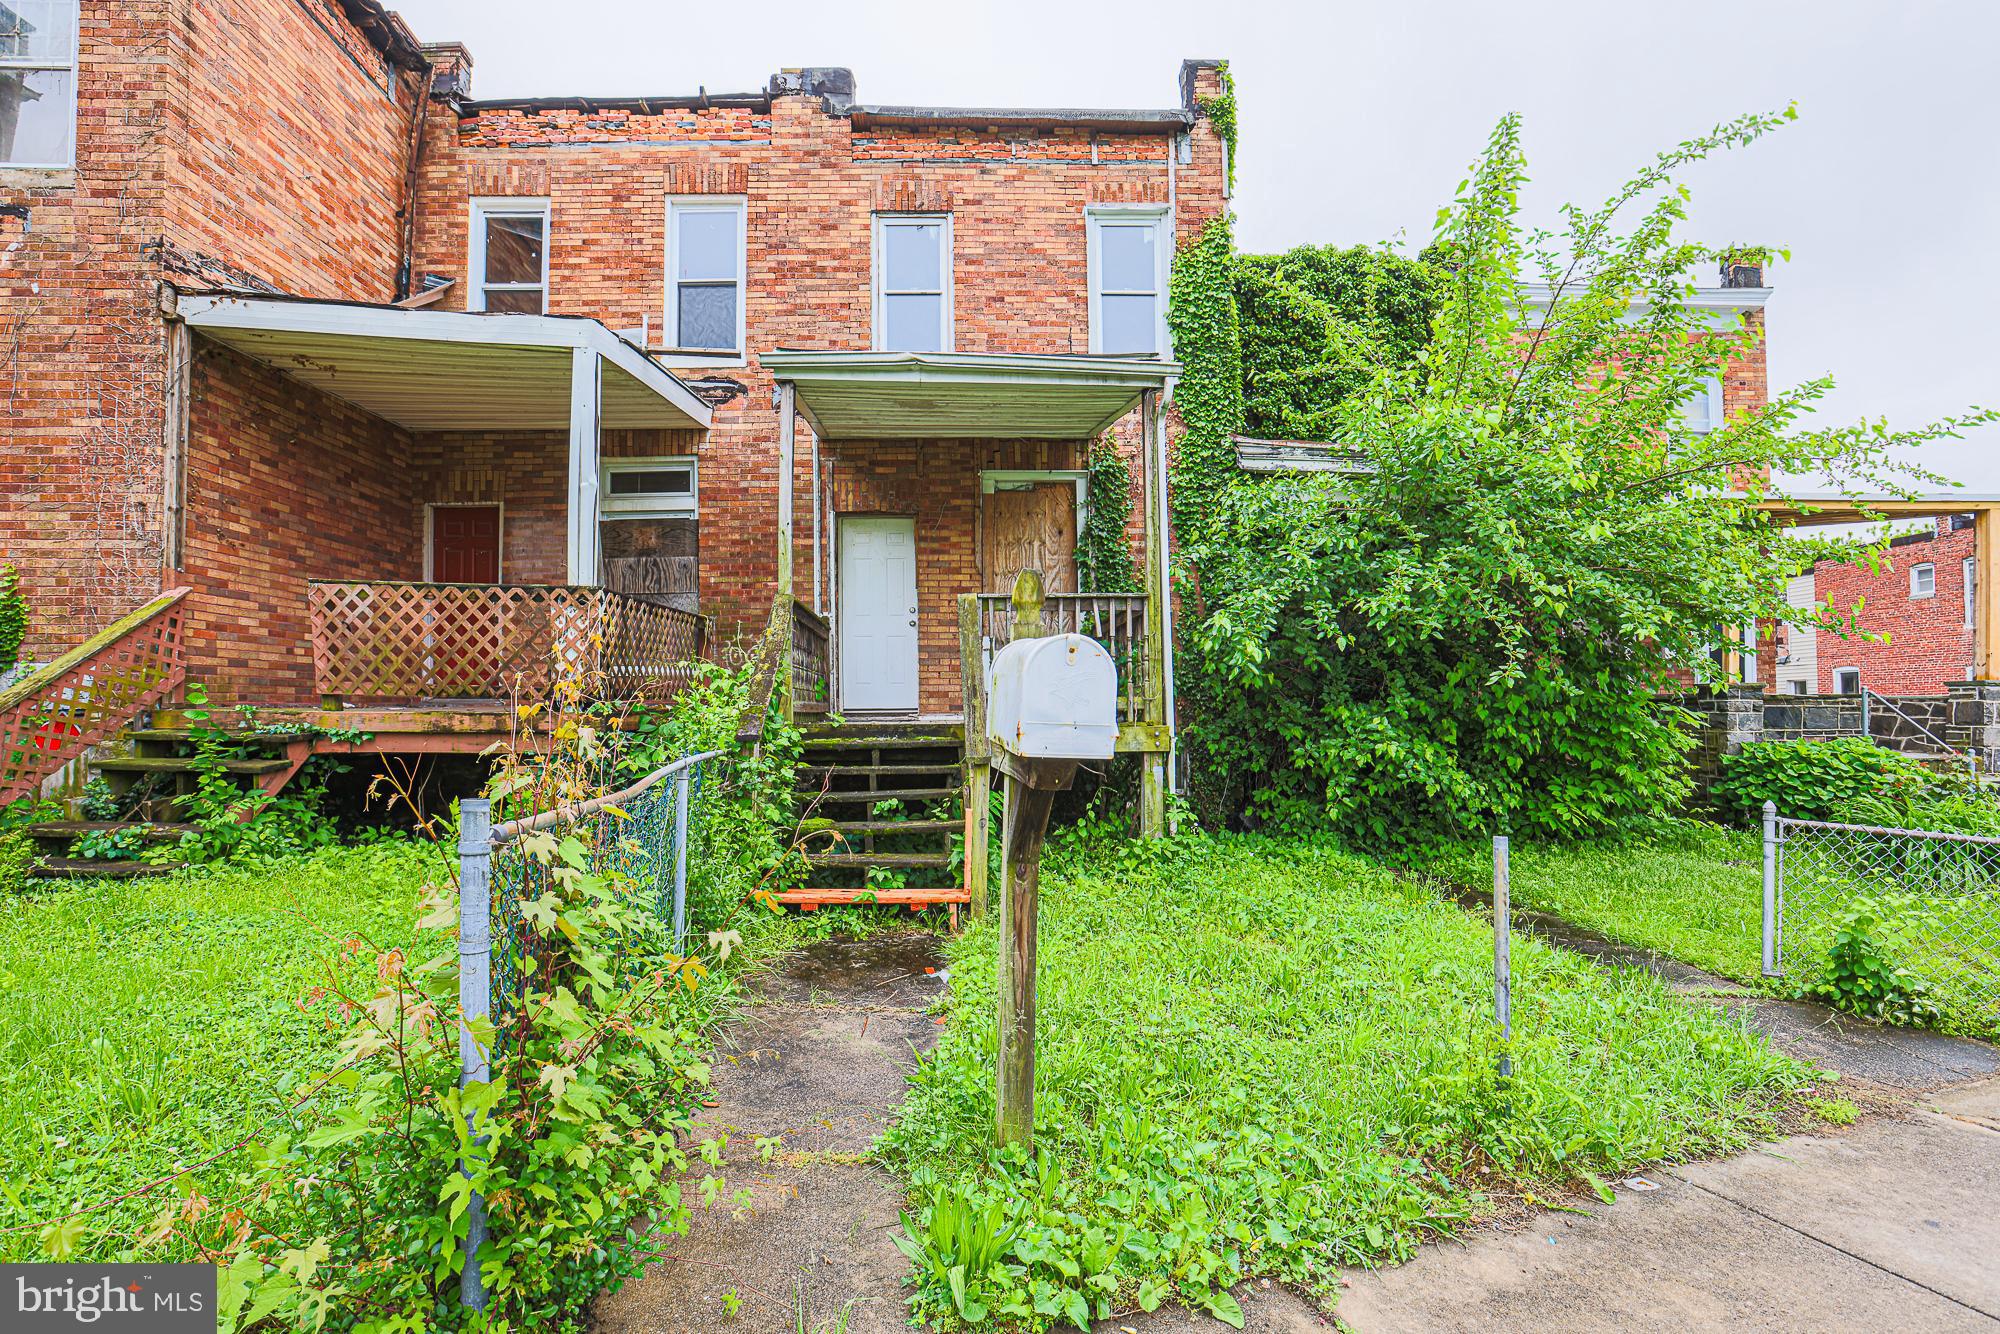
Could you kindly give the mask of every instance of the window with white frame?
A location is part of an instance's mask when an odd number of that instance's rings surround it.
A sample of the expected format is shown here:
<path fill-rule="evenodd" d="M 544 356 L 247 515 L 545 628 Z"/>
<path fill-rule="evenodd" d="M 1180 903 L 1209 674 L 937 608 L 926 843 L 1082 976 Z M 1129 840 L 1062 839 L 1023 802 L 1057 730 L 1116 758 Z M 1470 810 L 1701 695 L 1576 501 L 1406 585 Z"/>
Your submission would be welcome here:
<path fill-rule="evenodd" d="M 1171 259 L 1166 210 L 1162 207 L 1095 207 L 1087 211 L 1090 351 L 1107 355 L 1168 354 L 1168 341 L 1165 316 L 1168 267 Z"/>
<path fill-rule="evenodd" d="M 1682 404 L 1683 419 L 1688 428 L 1697 433 L 1706 434 L 1720 428 L 1724 423 L 1723 394 L 1720 378 L 1711 376 Z"/>
<path fill-rule="evenodd" d="M 74 165 L 76 125 L 77 27 L 79 0 L 0 0 L 0 166 L 65 168 Z"/>
<path fill-rule="evenodd" d="M 599 512 L 605 515 L 656 517 L 666 515 L 695 515 L 698 505 L 696 460 L 685 457 L 604 460 L 601 465 Z"/>
<path fill-rule="evenodd" d="M 1841 695 L 1858 695 L 1861 691 L 1861 677 L 1858 667 L 1843 667 L 1834 669 L 1833 676 L 1834 693 Z"/>
<path fill-rule="evenodd" d="M 671 351 L 742 354 L 745 345 L 744 300 L 746 251 L 745 239 L 746 205 L 742 198 L 703 196 L 669 200 L 667 305 L 664 338 Z"/>
<path fill-rule="evenodd" d="M 952 275 L 952 228 L 949 214 L 876 214 L 874 242 L 874 347 L 884 351 L 927 352 L 953 350 Z"/>
<path fill-rule="evenodd" d="M 1911 598 L 1929 598 L 1934 596 L 1936 591 L 1934 563 L 1919 563 L 1911 567 L 1909 577 Z"/>
<path fill-rule="evenodd" d="M 467 309 L 478 312 L 543 314 L 548 311 L 550 204 L 544 199 L 474 199 L 469 270 L 472 276 Z"/>
<path fill-rule="evenodd" d="M 1968 557 L 1962 561 L 1963 621 L 1964 628 L 1971 629 L 1976 627 L 1977 584 L 1978 572 L 1976 558 Z"/>

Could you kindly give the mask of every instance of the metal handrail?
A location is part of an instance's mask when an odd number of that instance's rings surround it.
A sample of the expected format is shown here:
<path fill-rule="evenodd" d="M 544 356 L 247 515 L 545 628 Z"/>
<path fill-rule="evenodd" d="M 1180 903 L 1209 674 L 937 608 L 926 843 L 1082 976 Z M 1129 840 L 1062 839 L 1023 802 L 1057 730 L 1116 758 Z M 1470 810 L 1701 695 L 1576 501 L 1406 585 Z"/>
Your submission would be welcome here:
<path fill-rule="evenodd" d="M 664 780 L 695 765 L 721 756 L 723 751 L 710 751 L 684 757 L 652 772 L 638 782 L 622 790 L 569 806 L 560 805 L 547 811 L 492 826 L 490 840 L 496 845 L 513 841 L 529 833 L 560 823 L 572 823 L 598 813 L 607 807 L 629 802 Z"/>
<path fill-rule="evenodd" d="M 1976 756 L 1953 745 L 1936 734 L 1905 712 L 1889 698 L 1881 695 L 1864 685 L 1861 689 L 1864 734 L 1872 738 L 1873 734 L 1870 712 L 1870 700 L 1878 701 L 1891 712 L 1948 753 L 1956 755 L 1965 761 L 1971 774 L 1976 777 L 1978 764 Z"/>

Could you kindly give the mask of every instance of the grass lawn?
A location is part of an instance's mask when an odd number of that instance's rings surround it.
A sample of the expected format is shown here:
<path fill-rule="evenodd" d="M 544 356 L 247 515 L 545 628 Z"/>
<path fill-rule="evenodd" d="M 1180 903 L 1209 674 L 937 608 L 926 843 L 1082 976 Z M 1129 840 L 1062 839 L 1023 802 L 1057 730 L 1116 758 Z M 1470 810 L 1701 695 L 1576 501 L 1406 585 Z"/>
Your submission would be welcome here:
<path fill-rule="evenodd" d="M 0 1260 L 36 1259 L 40 1242 L 33 1224 L 144 1185 L 254 1134 L 267 1134 L 284 1126 L 288 1101 L 328 1068 L 336 1039 L 327 1005 L 301 1006 L 349 937 L 406 945 L 414 934 L 419 887 L 442 870 L 435 848 L 393 845 L 328 851 L 271 869 L 220 868 L 146 881 L 91 881 L 0 898 L 0 1236 Z M 90 1215 L 79 1259 L 113 1259 L 173 1195 L 170 1187 Z"/>
<path fill-rule="evenodd" d="M 1728 1151 L 1767 1135 L 1810 1073 L 1719 1013 L 1677 1000 L 1647 976 L 1609 972 L 1528 939 L 1516 939 L 1514 1078 L 1495 1078 L 1490 924 L 1366 863 L 1326 849 L 1245 838 L 1192 839 L 1106 856 L 1064 850 L 1044 877 L 1041 917 L 1037 1159 L 992 1150 L 996 933 L 989 919 L 953 941 L 949 1020 L 938 1049 L 915 1073 L 906 1112 L 879 1152 L 911 1187 L 919 1300 L 926 1311 L 1047 1326 L 1176 1299 L 1232 1317 L 1226 1285 L 1251 1274 L 1280 1276 L 1326 1295 L 1342 1263 L 1404 1259 L 1421 1239 L 1508 1204 L 1653 1161 Z"/>
<path fill-rule="evenodd" d="M 1510 851 L 1510 885 L 1513 902 L 1623 943 L 1652 949 L 1695 966 L 1748 983 L 1761 980 L 1762 856 L 1759 833 L 1689 822 L 1648 838 L 1617 844 L 1513 845 Z M 1464 847 L 1431 863 L 1427 869 L 1461 886 L 1484 890 L 1492 885 L 1491 845 L 1481 844 Z"/>

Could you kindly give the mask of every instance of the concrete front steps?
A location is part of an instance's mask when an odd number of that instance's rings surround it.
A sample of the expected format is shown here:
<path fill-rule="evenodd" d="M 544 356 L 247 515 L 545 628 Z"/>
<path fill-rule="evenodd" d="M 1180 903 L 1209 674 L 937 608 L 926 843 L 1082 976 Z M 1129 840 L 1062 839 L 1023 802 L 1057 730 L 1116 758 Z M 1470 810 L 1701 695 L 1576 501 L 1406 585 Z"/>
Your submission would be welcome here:
<path fill-rule="evenodd" d="M 956 925 L 958 906 L 970 902 L 961 871 L 952 875 L 952 835 L 963 832 L 963 731 L 957 725 L 867 722 L 838 727 L 824 724 L 806 726 L 796 810 L 800 818 L 827 819 L 839 841 L 829 849 L 824 833 L 811 836 L 807 854 L 813 869 L 813 885 L 777 895 L 777 902 L 804 910 L 838 904 L 871 903 L 917 910 L 947 906 Z M 892 883 L 908 874 L 957 883 L 912 886 Z M 897 810 L 878 809 L 884 802 L 897 802 Z M 880 872 L 873 887 L 868 884 L 870 871 Z"/>

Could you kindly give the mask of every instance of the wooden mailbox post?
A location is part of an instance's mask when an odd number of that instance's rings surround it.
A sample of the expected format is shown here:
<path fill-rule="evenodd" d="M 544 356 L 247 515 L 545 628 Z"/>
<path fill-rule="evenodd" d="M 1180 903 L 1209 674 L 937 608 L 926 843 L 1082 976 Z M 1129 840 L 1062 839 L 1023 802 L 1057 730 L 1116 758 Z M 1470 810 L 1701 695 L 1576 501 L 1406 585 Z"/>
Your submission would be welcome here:
<path fill-rule="evenodd" d="M 1019 576 L 1014 593 L 1018 636 L 995 658 L 986 727 L 994 766 L 1006 779 L 998 1007 L 997 1136 L 1002 1144 L 1032 1141 L 1039 862 L 1055 792 L 1068 788 L 1081 761 L 1110 759 L 1117 735 L 1115 667 L 1106 649 L 1080 634 L 1040 637 L 1041 578 L 1030 570 Z"/>

